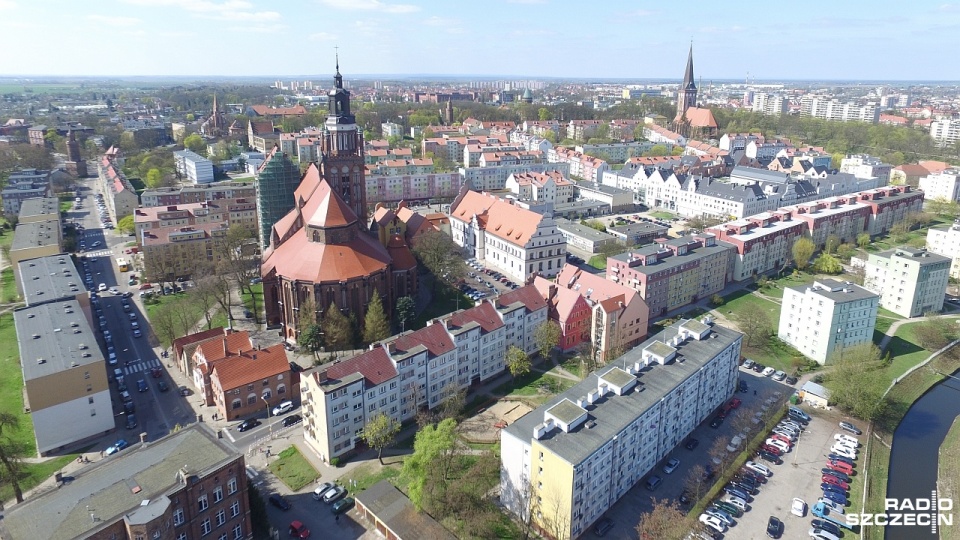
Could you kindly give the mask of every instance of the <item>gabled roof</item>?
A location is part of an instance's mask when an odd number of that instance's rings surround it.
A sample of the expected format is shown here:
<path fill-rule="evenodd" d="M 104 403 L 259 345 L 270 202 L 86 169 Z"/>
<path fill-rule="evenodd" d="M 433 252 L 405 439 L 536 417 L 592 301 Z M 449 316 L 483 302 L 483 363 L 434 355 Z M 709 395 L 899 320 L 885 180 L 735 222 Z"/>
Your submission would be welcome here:
<path fill-rule="evenodd" d="M 480 326 L 484 333 L 488 333 L 504 326 L 499 314 L 491 303 L 486 301 L 477 306 L 450 314 L 447 320 L 452 326 L 461 328 L 475 322 Z"/>
<path fill-rule="evenodd" d="M 341 379 L 355 373 L 360 373 L 370 386 L 376 386 L 398 375 L 396 368 L 382 346 L 375 346 L 374 349 L 335 364 L 329 367 L 327 371 L 327 376 L 332 379 Z"/>
<path fill-rule="evenodd" d="M 699 127 L 703 128 L 707 127 L 712 128 L 717 128 L 718 125 L 710 109 L 697 107 L 689 107 L 685 112 L 685 117 L 691 127 Z"/>
<path fill-rule="evenodd" d="M 441 324 L 430 324 L 422 329 L 402 334 L 395 339 L 389 342 L 396 347 L 397 350 L 403 352 L 412 350 L 419 346 L 423 346 L 435 357 L 452 351 L 455 347 L 452 340 L 449 335 Z"/>
<path fill-rule="evenodd" d="M 221 389 L 225 390 L 242 387 L 290 371 L 290 364 L 282 344 L 277 344 L 267 348 L 247 350 L 237 355 L 230 356 L 215 363 L 212 369 L 211 377 L 215 377 L 219 380 Z"/>
<path fill-rule="evenodd" d="M 209 338 L 198 345 L 195 354 L 202 354 L 205 359 L 210 362 L 224 358 L 253 348 L 248 331 L 240 331 Z"/>
<path fill-rule="evenodd" d="M 505 293 L 498 296 L 495 301 L 498 308 L 507 307 L 517 302 L 522 303 L 529 312 L 536 311 L 548 307 L 544 299 L 533 285 L 527 285 Z"/>
<path fill-rule="evenodd" d="M 403 270 L 408 270 L 416 267 L 417 263 L 410 249 L 406 244 L 402 237 L 398 235 L 393 235 L 389 240 L 386 248 L 392 260 L 394 271 Z"/>
<path fill-rule="evenodd" d="M 301 184 L 295 192 L 295 197 L 299 204 L 303 201 L 301 212 L 307 225 L 320 228 L 329 228 L 342 227 L 356 222 L 358 218 L 352 209 L 340 197 L 335 195 L 326 179 L 322 177 L 318 168 L 315 163 L 311 163 L 301 180 Z"/>

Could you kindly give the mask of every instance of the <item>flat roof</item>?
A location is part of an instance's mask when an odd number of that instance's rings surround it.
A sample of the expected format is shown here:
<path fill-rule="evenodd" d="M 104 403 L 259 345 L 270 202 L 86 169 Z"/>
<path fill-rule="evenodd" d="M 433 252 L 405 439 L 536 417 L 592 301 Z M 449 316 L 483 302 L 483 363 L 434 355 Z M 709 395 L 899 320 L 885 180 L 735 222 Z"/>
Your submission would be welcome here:
<path fill-rule="evenodd" d="M 574 235 L 582 237 L 595 242 L 607 240 L 617 240 L 613 235 L 573 222 L 565 220 L 557 219 L 556 224 L 559 229 Z"/>
<path fill-rule="evenodd" d="M 736 240 L 745 242 L 777 233 L 784 230 L 799 226 L 806 230 L 808 225 L 805 221 L 793 219 L 786 221 L 780 221 L 774 220 L 768 221 L 767 226 L 757 226 L 752 223 L 749 218 L 768 219 L 774 216 L 769 213 L 766 212 L 756 215 L 708 228 L 707 232 L 723 231 L 727 225 L 748 226 L 752 226 L 746 233 L 732 234 L 728 234 L 724 240 Z"/>
<path fill-rule="evenodd" d="M 630 267 L 629 270 L 644 274 L 651 274 L 661 272 L 667 269 L 685 264 L 697 259 L 708 257 L 723 251 L 734 251 L 734 246 L 728 243 L 717 241 L 714 245 L 702 247 L 688 248 L 685 254 L 681 255 L 671 254 L 661 259 L 655 263 Z M 614 259 L 621 262 L 629 262 L 631 254 L 654 255 L 662 249 L 658 244 L 653 244 L 633 249 L 626 252 L 612 257 Z"/>
<path fill-rule="evenodd" d="M 564 399 L 545 411 L 555 417 L 562 422 L 569 424 L 586 414 L 585 410 L 568 399 Z"/>
<path fill-rule="evenodd" d="M 841 282 L 837 280 L 829 279 L 822 279 L 811 284 L 787 287 L 790 289 L 798 292 L 804 294 L 808 291 L 812 294 L 818 295 L 831 300 L 835 303 L 840 303 L 875 298 L 879 299 L 879 295 L 850 282 Z"/>
<path fill-rule="evenodd" d="M 98 345 L 96 337 L 76 299 L 22 308 L 14 311 L 14 319 L 20 351 L 21 365 L 25 381 L 39 378 L 63 371 L 98 363 L 103 364 L 104 358 Z"/>
<path fill-rule="evenodd" d="M 33 497 L 11 508 L 0 522 L 0 536 L 6 539 L 35 539 L 64 540 L 90 536 L 131 514 L 137 520 L 149 518 L 141 513 L 150 511 L 140 505 L 146 500 L 158 510 L 169 504 L 169 495 L 183 487 L 181 470 L 185 470 L 187 475 L 205 477 L 242 455 L 224 439 L 217 439 L 215 433 L 203 423 L 194 423 L 157 441 L 143 444 L 122 435 L 132 446 L 115 455 L 84 467 L 72 474 L 73 480 Z M 225 471 L 221 476 L 224 486 L 232 475 L 239 478 L 247 473 L 238 464 L 233 472 Z"/>
<path fill-rule="evenodd" d="M 58 245 L 59 239 L 59 230 L 61 226 L 59 220 L 36 221 L 35 222 L 19 223 L 15 230 L 11 250 L 25 249 L 53 245 Z"/>
<path fill-rule="evenodd" d="M 637 377 L 617 367 L 615 367 L 601 374 L 602 379 L 622 388 L 631 383 Z"/>
<path fill-rule="evenodd" d="M 402 540 L 453 540 L 457 538 L 425 512 L 418 512 L 410 500 L 387 480 L 382 480 L 356 496 L 356 501 L 376 516 L 376 519 L 380 521 Z"/>
<path fill-rule="evenodd" d="M 57 255 L 25 260 L 19 263 L 20 282 L 28 306 L 46 303 L 57 300 L 73 298 L 79 294 L 86 294 L 80 274 L 71 256 L 67 254 L 62 253 Z"/>
<path fill-rule="evenodd" d="M 538 440 L 541 444 L 571 464 L 581 463 L 682 383 L 697 372 L 724 349 L 743 336 L 739 332 L 714 324 L 710 329 L 717 337 L 700 340 L 690 339 L 680 345 L 678 353 L 684 361 L 673 361 L 667 365 L 652 364 L 638 373 L 638 387 L 621 396 L 609 394 L 599 400 L 587 411 L 589 420 L 595 421 L 590 429 L 582 425 L 567 433 L 555 428 Z M 535 428 L 544 421 L 544 413 L 565 399 L 572 402 L 598 388 L 600 380 L 596 371 L 589 374 L 584 380 L 562 393 L 549 399 L 542 405 L 507 427 L 505 431 L 521 440 L 531 442 Z M 642 360 L 643 349 L 656 341 L 663 343 L 678 335 L 685 321 L 680 320 L 608 364 L 604 369 L 614 366 L 624 370 Z"/>
<path fill-rule="evenodd" d="M 916 262 L 921 266 L 947 263 L 949 266 L 952 262 L 952 259 L 929 251 L 923 248 L 899 247 L 877 253 L 870 254 L 870 257 L 884 258 L 889 259 L 894 256 L 904 259 L 912 260 Z"/>
<path fill-rule="evenodd" d="M 55 214 L 59 215 L 59 200 L 54 197 L 39 197 L 22 200 L 18 219 L 22 220 L 27 217 L 37 216 L 49 214 Z"/>

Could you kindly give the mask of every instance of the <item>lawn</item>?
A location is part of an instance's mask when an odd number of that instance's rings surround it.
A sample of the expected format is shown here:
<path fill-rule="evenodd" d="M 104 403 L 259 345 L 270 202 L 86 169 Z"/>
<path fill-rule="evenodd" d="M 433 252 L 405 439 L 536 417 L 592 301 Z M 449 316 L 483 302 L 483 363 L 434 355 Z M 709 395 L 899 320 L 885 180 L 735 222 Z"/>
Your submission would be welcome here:
<path fill-rule="evenodd" d="M 263 319 L 262 314 L 264 313 L 263 290 L 263 286 L 261 282 L 250 287 L 253 292 L 252 295 L 245 291 L 241 291 L 241 297 L 245 308 L 252 311 L 254 310 L 254 298 L 256 301 L 256 311 L 258 314 L 258 319 Z"/>
<path fill-rule="evenodd" d="M 677 217 L 676 215 L 669 212 L 663 211 L 655 211 L 648 214 L 651 216 L 659 219 L 666 220 L 671 220 Z"/>
<path fill-rule="evenodd" d="M 21 482 L 21 489 L 25 492 L 35 487 L 61 470 L 69 463 L 76 460 L 79 455 L 89 450 L 90 446 L 73 454 L 56 457 L 41 463 L 28 463 L 24 465 L 25 477 Z M 0 501 L 6 501 L 13 500 L 15 496 L 12 487 L 9 483 L 5 482 L 0 487 Z"/>
<path fill-rule="evenodd" d="M 777 331 L 781 305 L 753 294 L 748 290 L 741 290 L 727 296 L 725 304 L 715 310 L 735 322 L 737 314 L 752 310 L 763 310 L 768 313 L 771 325 L 771 332 L 775 335 Z M 759 347 L 747 344 L 748 340 L 744 339 L 743 355 L 760 363 L 789 373 L 793 371 L 792 360 L 796 357 L 802 357 L 802 354 L 773 336 L 766 347 Z"/>
<path fill-rule="evenodd" d="M 340 478 L 340 482 L 349 489 L 353 496 L 364 491 L 373 485 L 384 479 L 388 479 L 392 480 L 400 475 L 400 462 L 392 463 L 385 465 L 380 465 L 379 462 L 370 462 L 356 467 L 351 471 Z"/>
<path fill-rule="evenodd" d="M 448 314 L 458 309 L 464 309 L 474 306 L 474 301 L 464 295 L 459 291 L 441 283 L 436 285 L 436 292 L 433 296 L 433 299 L 423 311 L 407 326 L 406 330 L 415 330 L 424 328 L 429 320 Z"/>
<path fill-rule="evenodd" d="M 279 479 L 293 491 L 298 491 L 307 485 L 315 481 L 320 477 L 319 473 L 299 451 L 295 446 L 291 446 L 279 453 L 277 460 L 270 463 L 269 468 L 274 474 Z"/>
<path fill-rule="evenodd" d="M 507 395 L 515 397 L 528 397 L 540 395 L 550 395 L 559 393 L 574 385 L 573 381 L 556 377 L 548 373 L 543 373 L 536 371 L 532 371 L 524 376 L 510 380 L 494 389 L 492 393 L 496 395 Z"/>
<path fill-rule="evenodd" d="M 947 499 L 956 500 L 960 492 L 960 421 L 955 420 L 940 448 L 939 457 L 938 486 L 938 496 Z M 953 527 L 946 527 L 941 530 L 941 540 L 960 540 L 960 529 Z"/>
<path fill-rule="evenodd" d="M 27 455 L 32 455 L 36 453 L 36 446 L 34 437 L 32 420 L 29 414 L 24 414 L 23 387 L 23 381 L 18 348 L 12 345 L 18 343 L 12 314 L 0 315 L 0 343 L 11 345 L 2 349 L 7 352 L 0 353 L 0 412 L 11 413 L 19 419 L 19 427 L 9 433 L 4 433 L 23 446 Z"/>
<path fill-rule="evenodd" d="M 182 292 L 170 295 L 154 295 L 145 305 L 146 313 L 148 318 L 153 318 L 159 309 L 163 306 L 169 304 L 174 305 L 176 309 L 182 311 L 192 320 L 196 321 L 196 324 L 205 323 L 204 315 L 202 306 L 197 303 L 192 301 L 188 293 Z M 223 327 L 228 327 L 228 321 L 226 315 L 221 308 L 217 308 L 216 313 L 212 320 L 211 328 L 220 326 Z M 161 345 L 168 348 L 171 344 L 161 340 Z M 158 335 L 156 339 L 160 339 Z"/>
<path fill-rule="evenodd" d="M 607 261 L 607 257 L 603 255 L 594 255 L 587 262 L 587 264 L 595 268 L 602 270 L 606 270 Z"/>
<path fill-rule="evenodd" d="M 775 280 L 771 280 L 772 285 L 759 289 L 759 293 L 772 298 L 782 299 L 784 289 L 788 287 L 793 287 L 812 283 L 817 277 L 813 275 L 804 273 L 801 273 L 796 276 L 789 274 L 781 278 Z"/>
<path fill-rule="evenodd" d="M 64 201 L 60 201 L 59 206 L 59 211 L 62 213 L 69 212 L 73 208 L 74 202 L 71 200 L 66 200 Z"/>
<path fill-rule="evenodd" d="M 0 272 L 0 299 L 4 302 L 14 302 L 18 301 L 20 296 L 17 290 L 13 269 L 12 267 L 9 267 Z"/>
<path fill-rule="evenodd" d="M 906 372 L 910 368 L 926 359 L 933 351 L 928 351 L 916 344 L 917 340 L 914 334 L 915 325 L 923 323 L 918 322 L 901 325 L 891 339 L 887 348 L 893 358 L 891 365 L 887 369 L 887 377 L 892 381 Z"/>

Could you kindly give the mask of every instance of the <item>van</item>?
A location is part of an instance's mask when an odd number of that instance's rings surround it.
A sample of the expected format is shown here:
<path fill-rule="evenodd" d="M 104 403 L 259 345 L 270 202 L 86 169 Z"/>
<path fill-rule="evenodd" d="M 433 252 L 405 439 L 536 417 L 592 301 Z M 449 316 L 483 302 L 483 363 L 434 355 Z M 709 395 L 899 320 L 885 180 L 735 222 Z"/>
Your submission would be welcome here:
<path fill-rule="evenodd" d="M 656 475 L 653 475 L 648 478 L 646 483 L 646 487 L 649 491 L 653 491 L 657 489 L 662 482 L 662 478 Z"/>
<path fill-rule="evenodd" d="M 729 504 L 737 508 L 743 512 L 747 510 L 747 504 L 745 500 L 739 497 L 734 496 L 728 494 L 723 500 L 722 502 Z"/>
<path fill-rule="evenodd" d="M 809 423 L 812 418 L 800 409 L 795 407 L 789 407 L 788 411 L 788 415 L 792 418 L 800 421 L 804 423 Z"/>

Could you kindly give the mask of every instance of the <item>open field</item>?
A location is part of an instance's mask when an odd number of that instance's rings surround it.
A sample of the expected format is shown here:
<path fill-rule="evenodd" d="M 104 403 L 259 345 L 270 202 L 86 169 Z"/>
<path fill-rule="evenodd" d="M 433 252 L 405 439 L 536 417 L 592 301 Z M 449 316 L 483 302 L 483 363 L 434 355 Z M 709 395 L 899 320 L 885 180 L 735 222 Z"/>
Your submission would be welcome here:
<path fill-rule="evenodd" d="M 321 476 L 319 473 L 299 451 L 296 446 L 291 446 L 279 453 L 277 459 L 270 463 L 269 468 L 279 479 L 293 491 L 298 491 Z"/>
<path fill-rule="evenodd" d="M 511 424 L 533 409 L 521 401 L 498 400 L 495 404 L 464 420 L 461 424 L 462 435 L 468 442 L 493 444 L 499 441 L 500 430 L 504 427 Z"/>

